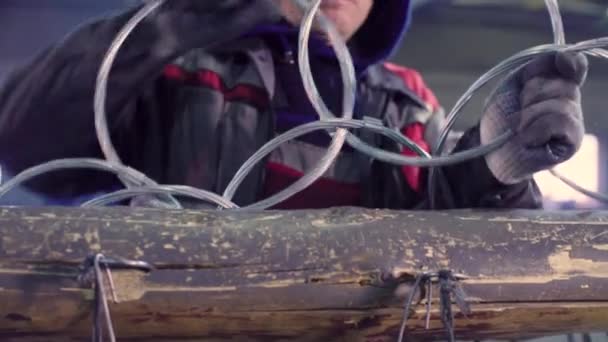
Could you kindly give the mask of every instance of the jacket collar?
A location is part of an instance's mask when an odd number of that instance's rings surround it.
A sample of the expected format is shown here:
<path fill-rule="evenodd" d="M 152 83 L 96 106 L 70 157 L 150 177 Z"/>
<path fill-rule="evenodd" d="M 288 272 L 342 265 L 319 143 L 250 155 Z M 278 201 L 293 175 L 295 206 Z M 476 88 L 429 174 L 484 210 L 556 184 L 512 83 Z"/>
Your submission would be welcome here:
<path fill-rule="evenodd" d="M 250 58 L 258 73 L 265 89 L 269 95 L 270 99 L 273 99 L 276 93 L 276 82 L 275 61 L 271 50 L 263 39 L 252 37 L 237 41 L 233 44 L 227 44 L 221 47 L 221 51 L 243 52 Z M 376 89 L 385 90 L 398 93 L 406 97 L 416 104 L 423 108 L 427 107 L 426 103 L 417 95 L 406 86 L 402 79 L 388 70 L 381 64 L 376 64 L 369 67 L 362 75 L 359 81 L 364 83 L 368 86 Z"/>

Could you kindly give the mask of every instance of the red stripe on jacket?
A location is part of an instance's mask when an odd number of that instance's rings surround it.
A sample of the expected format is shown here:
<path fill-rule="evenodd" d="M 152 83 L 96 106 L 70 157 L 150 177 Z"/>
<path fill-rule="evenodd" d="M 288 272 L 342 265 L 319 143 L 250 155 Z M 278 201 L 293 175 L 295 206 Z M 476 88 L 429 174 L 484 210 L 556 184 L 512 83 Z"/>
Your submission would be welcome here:
<path fill-rule="evenodd" d="M 353 184 L 325 178 L 321 178 L 308 188 L 275 207 L 277 209 L 325 208 L 336 206 L 355 206 L 360 204 L 362 192 L 360 184 Z M 268 95 L 264 89 L 252 85 L 240 84 L 229 89 L 217 73 L 207 70 L 201 70 L 193 72 L 186 71 L 178 66 L 170 65 L 165 68 L 163 73 L 166 78 L 184 83 L 189 85 L 205 87 L 222 93 L 227 101 L 239 101 L 248 103 L 258 108 L 268 108 L 269 104 Z M 286 188 L 301 177 L 303 173 L 281 164 L 269 162 L 266 166 L 266 178 L 262 197 L 266 198 Z M 419 96 L 428 105 L 430 110 L 437 110 L 439 105 L 434 95 L 426 86 L 419 73 L 413 70 L 390 64 L 386 64 L 387 69 L 403 79 L 407 87 Z M 402 133 L 428 151 L 428 144 L 424 139 L 425 126 L 421 123 L 415 123 L 402 129 Z M 420 168 L 410 167 L 402 167 L 402 173 L 413 190 L 420 191 L 422 172 Z M 404 148 L 403 155 L 412 156 L 415 152 Z"/>
<path fill-rule="evenodd" d="M 274 209 L 317 209 L 340 206 L 356 206 L 361 204 L 361 191 L 360 184 L 345 183 L 330 179 L 325 178 L 321 178 L 304 190 L 274 207 Z M 261 197 L 266 198 L 286 188 L 304 175 L 303 173 L 281 164 L 270 162 L 266 166 L 266 180 L 264 186 L 264 192 Z"/>
<path fill-rule="evenodd" d="M 429 145 L 424 139 L 424 134 L 425 128 L 423 124 L 419 123 L 415 123 L 405 127 L 402 131 L 402 133 L 416 143 L 423 149 L 429 153 Z M 401 169 L 403 174 L 411 188 L 417 192 L 419 192 L 422 184 L 422 169 L 418 167 L 406 166 L 402 166 Z M 404 148 L 401 155 L 408 156 L 418 156 L 418 154 L 408 148 Z"/>
<path fill-rule="evenodd" d="M 415 70 L 390 63 L 385 63 L 384 66 L 394 74 L 402 79 L 407 87 L 419 97 L 423 100 L 423 102 L 429 106 L 429 110 L 436 111 L 440 108 L 439 102 L 434 94 L 428 87 L 419 72 Z"/>
<path fill-rule="evenodd" d="M 385 63 L 385 67 L 390 71 L 402 79 L 407 87 L 412 91 L 427 105 L 427 109 L 432 112 L 438 111 L 440 107 L 438 100 L 432 91 L 428 88 L 421 75 L 415 70 L 389 63 Z M 402 133 L 416 143 L 427 152 L 430 150 L 428 142 L 424 140 L 425 126 L 421 123 L 414 123 L 401 129 Z M 421 168 L 416 167 L 404 166 L 402 172 L 411 188 L 418 192 L 420 191 L 423 179 Z M 407 156 L 416 156 L 417 154 L 406 147 L 401 154 Z"/>
<path fill-rule="evenodd" d="M 239 84 L 231 88 L 226 86 L 219 74 L 209 70 L 198 70 L 193 72 L 187 71 L 176 65 L 169 65 L 164 68 L 163 74 L 167 79 L 174 80 L 190 85 L 208 88 L 222 93 L 226 101 L 235 102 L 242 102 L 247 103 L 259 109 L 265 109 L 269 107 L 269 98 L 265 89 L 251 85 L 245 84 Z"/>

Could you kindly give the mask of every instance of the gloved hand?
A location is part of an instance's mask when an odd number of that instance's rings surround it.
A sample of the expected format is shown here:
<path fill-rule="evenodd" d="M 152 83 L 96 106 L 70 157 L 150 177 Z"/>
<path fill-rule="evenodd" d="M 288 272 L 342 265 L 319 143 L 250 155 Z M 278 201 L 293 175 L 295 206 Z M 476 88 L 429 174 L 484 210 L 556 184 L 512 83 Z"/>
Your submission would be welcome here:
<path fill-rule="evenodd" d="M 548 169 L 571 158 L 579 150 L 584 134 L 584 128 L 580 88 L 585 81 L 588 69 L 588 60 L 582 53 L 560 52 L 539 57 L 523 68 L 509 76 L 494 92 L 489 98 L 480 123 L 481 144 L 487 144 L 508 130 L 512 130 L 515 134 L 503 147 L 485 157 L 488 166 L 494 176 L 504 184 L 514 184 L 530 178 L 536 172 Z"/>
<path fill-rule="evenodd" d="M 195 0 L 167 0 L 163 7 L 165 9 L 169 9 L 173 11 L 181 11 L 187 13 L 196 14 L 196 13 L 209 15 L 211 17 L 225 17 L 224 19 L 230 19 L 225 16 L 228 14 L 240 14 L 241 16 L 235 19 L 245 21 L 261 17 L 278 13 L 278 7 L 275 0 L 227 0 L 217 1 Z"/>
<path fill-rule="evenodd" d="M 155 31 L 161 33 L 162 40 L 151 51 L 174 51 L 176 46 L 199 47 L 203 48 L 211 45 L 215 45 L 235 39 L 261 24 L 278 22 L 282 17 L 281 11 L 274 0 L 167 0 L 158 12 L 154 20 Z"/>

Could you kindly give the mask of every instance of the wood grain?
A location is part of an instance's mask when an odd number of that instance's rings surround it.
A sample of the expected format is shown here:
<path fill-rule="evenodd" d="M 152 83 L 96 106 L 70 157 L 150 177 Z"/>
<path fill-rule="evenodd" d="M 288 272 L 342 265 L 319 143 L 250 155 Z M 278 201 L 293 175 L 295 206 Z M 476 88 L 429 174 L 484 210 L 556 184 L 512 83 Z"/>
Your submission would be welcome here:
<path fill-rule="evenodd" d="M 0 341 L 90 339 L 92 291 L 77 282 L 82 260 L 94 253 L 149 262 L 157 268 L 152 272 L 113 270 L 119 303 L 110 305 L 119 340 L 171 341 L 181 339 L 216 341 L 394 341 L 401 319 L 403 298 L 416 275 L 423 270 L 449 269 L 469 276 L 462 284 L 473 303 L 473 314 L 466 318 L 457 313 L 456 328 L 458 338 L 527 337 L 559 333 L 608 329 L 608 212 L 549 213 L 545 212 L 405 212 L 366 210 L 351 208 L 293 212 L 195 211 L 162 211 L 142 209 L 1 208 L 0 219 Z M 423 304 L 409 322 L 409 335 L 426 339 L 444 337 L 438 314 L 433 312 L 430 330 L 425 330 Z"/>

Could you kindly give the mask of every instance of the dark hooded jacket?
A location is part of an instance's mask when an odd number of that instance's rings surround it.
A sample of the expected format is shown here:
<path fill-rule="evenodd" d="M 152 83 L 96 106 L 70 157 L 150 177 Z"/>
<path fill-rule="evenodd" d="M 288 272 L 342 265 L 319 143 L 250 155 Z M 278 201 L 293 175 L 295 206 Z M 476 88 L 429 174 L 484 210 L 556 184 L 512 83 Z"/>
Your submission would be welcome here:
<path fill-rule="evenodd" d="M 190 26 L 188 16 L 162 8 L 142 23 L 128 40 L 119 54 L 110 78 L 107 108 L 112 138 L 124 163 L 145 173 L 161 184 L 184 184 L 222 193 L 236 171 L 256 150 L 273 137 L 298 125 L 319 119 L 305 95 L 295 59 L 297 55 L 297 29 L 280 20 L 269 21 L 245 30 L 220 28 L 226 33 L 222 39 L 213 35 L 213 24 L 200 20 Z M 116 16 L 97 20 L 82 27 L 14 73 L 0 93 L 0 163 L 14 173 L 43 162 L 59 158 L 102 157 L 95 135 L 92 106 L 96 74 L 105 52 L 119 30 L 133 14 L 133 10 Z M 410 19 L 409 0 L 376 0 L 369 18 L 349 43 L 359 80 L 355 118 L 369 117 L 381 120 L 388 126 L 399 130 L 426 148 L 435 140 L 443 119 L 441 107 L 418 73 L 411 69 L 385 63 L 404 35 Z M 351 205 L 379 208 L 426 208 L 426 170 L 385 165 L 346 147 L 326 175 L 309 188 L 285 202 L 278 208 L 311 208 Z M 541 197 L 533 180 L 506 187 L 493 178 L 483 158 L 439 170 L 438 196 L 440 208 L 484 207 L 489 208 L 537 208 Z M 274 152 L 250 174 L 235 196 L 236 204 L 246 205 L 277 192 L 298 178 L 322 156 L 331 137 L 325 132 L 318 132 L 285 144 Z M 42 191 L 57 199 L 71 199 L 86 194 L 119 188 L 118 182 L 111 176 L 81 170 L 59 172 L 41 177 L 29 185 L 35 190 Z M 335 56 L 324 40 L 313 35 L 311 46 L 312 68 L 323 99 L 334 113 L 341 113 L 342 84 Z M 354 133 L 369 144 L 408 155 L 413 152 L 362 130 Z M 475 127 L 464 133 L 455 146 L 456 151 L 479 145 L 479 130 Z M 196 37 L 205 35 L 214 37 L 222 44 L 202 44 Z M 219 10 L 209 15 L 217 24 L 227 21 Z"/>

